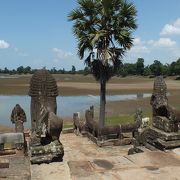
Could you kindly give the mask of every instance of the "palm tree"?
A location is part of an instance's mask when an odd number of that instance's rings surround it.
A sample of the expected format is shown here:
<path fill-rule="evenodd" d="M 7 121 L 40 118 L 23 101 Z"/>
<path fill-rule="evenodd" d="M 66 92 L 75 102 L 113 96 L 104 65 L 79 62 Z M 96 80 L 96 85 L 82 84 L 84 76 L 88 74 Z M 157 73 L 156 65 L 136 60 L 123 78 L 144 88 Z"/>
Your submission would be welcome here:
<path fill-rule="evenodd" d="M 68 20 L 74 21 L 73 28 L 73 32 L 78 42 L 78 54 L 81 59 L 83 59 L 86 52 L 90 53 L 84 62 L 91 68 L 92 72 L 95 77 L 100 83 L 100 106 L 99 127 L 102 128 L 105 122 L 105 115 L 106 93 L 106 83 L 114 74 L 118 68 L 121 63 L 122 57 L 124 55 L 125 51 L 131 48 L 133 44 L 132 32 L 137 28 L 136 21 L 136 15 L 137 11 L 133 3 L 129 2 L 126 0 L 78 0 L 78 7 L 70 12 L 68 16 Z"/>

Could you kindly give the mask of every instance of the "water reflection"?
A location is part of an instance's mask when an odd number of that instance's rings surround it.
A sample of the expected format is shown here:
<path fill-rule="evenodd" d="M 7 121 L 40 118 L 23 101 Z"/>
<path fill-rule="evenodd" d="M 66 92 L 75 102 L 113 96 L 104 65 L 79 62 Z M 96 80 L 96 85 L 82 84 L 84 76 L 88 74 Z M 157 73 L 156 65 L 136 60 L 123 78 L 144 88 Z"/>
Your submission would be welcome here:
<path fill-rule="evenodd" d="M 0 79 L 15 79 L 19 77 L 16 76 L 0 76 Z"/>
<path fill-rule="evenodd" d="M 81 112 L 82 115 L 86 109 L 90 107 L 88 106 L 94 105 L 98 110 L 99 104 L 99 96 L 87 95 L 89 96 L 63 96 L 65 97 L 58 96 L 57 99 L 57 108 L 58 106 L 57 114 L 61 116 L 62 117 L 72 117 L 73 112 Z M 30 97 L 28 96 L 0 96 L 0 124 L 8 125 L 12 125 L 10 119 L 11 112 L 14 107 L 16 104 L 20 104 L 26 113 L 27 118 L 27 122 L 25 126 L 28 127 L 30 126 Z M 131 94 L 127 95 L 116 95 L 108 96 L 106 97 L 107 101 L 112 101 L 127 100 L 131 100 L 139 98 L 138 94 Z M 151 95 L 149 94 L 142 94 L 144 95 L 140 97 L 149 97 Z"/>
<path fill-rule="evenodd" d="M 138 93 L 137 95 L 137 99 L 142 99 L 144 95 L 143 93 Z"/>

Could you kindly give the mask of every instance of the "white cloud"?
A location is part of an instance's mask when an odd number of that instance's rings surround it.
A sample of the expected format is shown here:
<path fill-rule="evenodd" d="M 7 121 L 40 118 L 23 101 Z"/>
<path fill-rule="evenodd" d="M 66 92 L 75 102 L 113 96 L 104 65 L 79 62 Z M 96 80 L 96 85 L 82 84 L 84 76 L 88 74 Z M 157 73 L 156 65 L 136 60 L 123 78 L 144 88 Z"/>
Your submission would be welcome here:
<path fill-rule="evenodd" d="M 4 40 L 0 40 L 0 49 L 4 49 L 9 48 L 9 44 L 5 41 Z"/>
<path fill-rule="evenodd" d="M 165 25 L 160 33 L 160 35 L 180 35 L 180 18 L 179 18 L 172 24 L 167 24 Z"/>
<path fill-rule="evenodd" d="M 140 45 L 142 46 L 133 46 L 130 51 L 132 52 L 130 53 L 148 53 L 151 51 L 147 48 L 149 47 L 144 46 Z"/>
<path fill-rule="evenodd" d="M 68 52 L 58 48 L 53 48 L 52 50 L 56 55 L 58 59 L 70 59 L 74 58 L 74 55 L 70 52 Z"/>
<path fill-rule="evenodd" d="M 139 45 L 143 44 L 143 43 L 139 37 L 136 38 L 135 37 L 133 41 L 134 45 Z"/>
<path fill-rule="evenodd" d="M 137 37 L 136 39 L 135 37 L 133 44 L 134 42 L 134 46 L 131 48 L 130 52 L 133 53 L 137 53 L 137 54 L 141 53 L 145 54 L 143 53 L 149 53 L 150 52 L 146 44 L 146 42 L 141 40 L 141 38 Z"/>
<path fill-rule="evenodd" d="M 174 47 L 176 44 L 177 43 L 169 38 L 160 38 L 160 39 L 156 41 L 152 40 L 151 40 L 147 42 L 148 44 L 153 46 L 156 47 L 165 47 L 169 48 L 170 47 Z"/>
<path fill-rule="evenodd" d="M 126 55 L 126 57 L 125 59 L 129 62 L 131 62 L 135 60 L 140 57 L 144 58 L 147 64 L 150 64 L 153 59 L 158 59 L 164 63 L 167 60 L 180 57 L 180 49 L 178 41 L 177 42 L 169 38 L 160 38 L 156 40 L 141 40 L 141 38 L 139 37 L 134 39 L 134 45 Z"/>

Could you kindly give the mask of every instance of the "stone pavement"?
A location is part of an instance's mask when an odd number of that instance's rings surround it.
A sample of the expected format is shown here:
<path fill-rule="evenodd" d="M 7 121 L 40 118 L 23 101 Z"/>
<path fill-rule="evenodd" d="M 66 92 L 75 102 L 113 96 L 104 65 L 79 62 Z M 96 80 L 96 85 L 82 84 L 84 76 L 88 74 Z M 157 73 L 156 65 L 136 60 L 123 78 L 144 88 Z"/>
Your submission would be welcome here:
<path fill-rule="evenodd" d="M 22 155 L 13 155 L 11 156 L 6 156 L 0 157 L 0 159 L 3 159 L 8 161 L 9 162 L 9 166 L 5 168 L 0 168 L 0 180 L 29 180 L 31 179 L 30 166 L 29 158 L 25 157 Z"/>
<path fill-rule="evenodd" d="M 137 180 L 162 180 L 180 180 L 180 149 L 176 149 L 172 151 L 164 152 L 159 151 L 153 152 L 146 150 L 145 153 L 141 153 L 133 155 L 127 156 L 128 149 L 132 146 L 124 146 L 102 147 L 98 147 L 91 141 L 88 138 L 74 135 L 72 132 L 68 134 L 61 134 L 61 141 L 64 146 L 65 153 L 63 162 L 58 162 L 49 164 L 33 165 L 31 166 L 32 178 L 34 180 L 51 180 L 62 179 L 66 180 L 70 179 L 77 180 L 95 180 L 126 180 L 130 179 Z"/>

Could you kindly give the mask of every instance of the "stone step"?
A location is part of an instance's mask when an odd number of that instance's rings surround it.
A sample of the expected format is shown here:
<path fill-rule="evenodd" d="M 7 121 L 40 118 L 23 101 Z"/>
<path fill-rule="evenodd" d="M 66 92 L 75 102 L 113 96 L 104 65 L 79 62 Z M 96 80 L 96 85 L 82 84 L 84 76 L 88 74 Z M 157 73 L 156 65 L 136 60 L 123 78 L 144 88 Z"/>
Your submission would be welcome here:
<path fill-rule="evenodd" d="M 161 139 L 157 138 L 156 142 L 155 143 L 155 144 L 160 145 L 164 148 L 167 149 L 177 148 L 180 147 L 180 140 L 168 141 L 164 141 Z"/>
<path fill-rule="evenodd" d="M 0 168 L 9 168 L 9 160 L 8 159 L 0 158 Z"/>
<path fill-rule="evenodd" d="M 180 140 L 180 134 L 179 132 L 175 133 L 176 132 L 168 133 L 163 131 L 159 129 L 152 127 L 148 129 L 148 134 L 154 138 L 152 139 L 157 138 L 159 138 L 165 140 L 165 141 Z"/>

